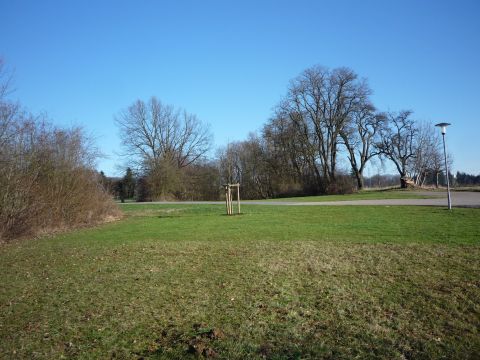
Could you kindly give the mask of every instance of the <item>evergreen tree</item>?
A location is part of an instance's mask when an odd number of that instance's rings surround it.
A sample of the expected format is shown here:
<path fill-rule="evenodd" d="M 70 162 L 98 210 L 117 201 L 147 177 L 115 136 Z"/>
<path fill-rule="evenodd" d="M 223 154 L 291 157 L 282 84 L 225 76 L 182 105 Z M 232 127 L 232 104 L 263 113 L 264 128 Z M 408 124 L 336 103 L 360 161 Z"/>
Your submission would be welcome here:
<path fill-rule="evenodd" d="M 115 191 L 118 197 L 121 201 L 123 204 L 125 201 L 125 187 L 123 181 L 124 180 L 118 180 L 115 185 Z"/>
<path fill-rule="evenodd" d="M 130 199 L 134 198 L 135 190 L 135 184 L 136 182 L 134 177 L 133 172 L 130 167 L 128 167 L 124 176 L 122 180 L 123 186 L 123 192 L 125 196 L 125 198 Z"/>

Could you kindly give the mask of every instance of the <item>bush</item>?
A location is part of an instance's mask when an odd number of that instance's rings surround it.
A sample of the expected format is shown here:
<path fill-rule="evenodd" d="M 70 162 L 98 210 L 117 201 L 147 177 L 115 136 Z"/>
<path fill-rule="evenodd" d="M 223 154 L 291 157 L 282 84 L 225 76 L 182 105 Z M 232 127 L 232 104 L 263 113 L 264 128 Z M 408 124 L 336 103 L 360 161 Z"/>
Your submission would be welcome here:
<path fill-rule="evenodd" d="M 0 167 L 2 171 L 0 175 L 0 242 L 23 236 L 31 236 L 47 232 L 94 224 L 119 215 L 119 211 L 101 184 L 99 174 L 92 170 L 98 152 L 80 128 L 62 129 L 50 125 L 43 120 L 15 112 L 14 116 L 5 117 L 0 111 Z"/>
<path fill-rule="evenodd" d="M 355 181 L 352 177 L 345 175 L 337 175 L 334 181 L 327 185 L 326 189 L 326 193 L 332 195 L 338 195 L 351 194 L 358 190 L 357 189 Z"/>

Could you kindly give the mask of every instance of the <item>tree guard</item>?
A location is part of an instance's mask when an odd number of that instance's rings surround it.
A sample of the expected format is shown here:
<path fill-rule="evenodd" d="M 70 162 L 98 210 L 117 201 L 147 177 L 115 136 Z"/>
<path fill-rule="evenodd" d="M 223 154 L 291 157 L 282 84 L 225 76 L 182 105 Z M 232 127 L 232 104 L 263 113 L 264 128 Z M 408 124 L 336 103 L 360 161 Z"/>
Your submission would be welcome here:
<path fill-rule="evenodd" d="M 227 215 L 234 215 L 233 209 L 232 188 L 236 188 L 237 198 L 237 202 L 238 210 L 237 214 L 241 214 L 240 207 L 240 192 L 239 187 L 240 189 L 240 184 L 238 183 L 236 184 L 227 184 L 223 185 L 225 190 L 226 205 L 226 209 Z"/>

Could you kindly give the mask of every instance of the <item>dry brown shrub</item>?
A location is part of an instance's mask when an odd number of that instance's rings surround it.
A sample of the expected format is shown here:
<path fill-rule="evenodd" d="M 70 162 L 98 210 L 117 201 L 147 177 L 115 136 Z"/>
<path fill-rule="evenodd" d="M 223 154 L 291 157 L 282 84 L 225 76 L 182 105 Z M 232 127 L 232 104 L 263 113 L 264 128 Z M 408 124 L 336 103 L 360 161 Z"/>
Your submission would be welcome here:
<path fill-rule="evenodd" d="M 81 128 L 61 129 L 50 125 L 41 119 L 20 113 L 17 106 L 7 117 L 7 105 L 4 101 L 0 106 L 0 140 L 0 165 L 2 169 L 0 176 L 0 241 L 7 241 L 14 238 L 29 236 L 95 224 L 119 216 L 119 211 L 111 198 L 100 184 L 98 174 L 92 169 L 98 152 Z"/>
<path fill-rule="evenodd" d="M 333 195 L 339 195 L 352 194 L 357 190 L 356 185 L 354 179 L 350 176 L 346 175 L 338 174 L 333 182 L 327 185 L 326 190 L 326 194 Z"/>

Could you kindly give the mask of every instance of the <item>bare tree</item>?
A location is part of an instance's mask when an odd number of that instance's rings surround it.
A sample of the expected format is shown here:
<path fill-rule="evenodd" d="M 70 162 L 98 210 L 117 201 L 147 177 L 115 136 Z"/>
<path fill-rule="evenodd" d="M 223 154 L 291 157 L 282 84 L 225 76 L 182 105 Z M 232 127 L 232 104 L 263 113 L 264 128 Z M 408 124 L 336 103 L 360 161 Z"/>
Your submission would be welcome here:
<path fill-rule="evenodd" d="M 219 170 L 222 179 L 222 183 L 237 183 L 241 182 L 241 173 L 239 165 L 238 153 L 239 143 L 229 143 L 224 147 L 217 149 L 217 154 L 216 154 L 218 162 Z"/>
<path fill-rule="evenodd" d="M 164 196 L 174 188 L 179 181 L 180 169 L 193 164 L 204 156 L 211 147 L 211 134 L 208 126 L 200 121 L 196 116 L 180 109 L 176 109 L 172 106 L 163 104 L 153 96 L 147 103 L 138 100 L 122 112 L 114 119 L 120 130 L 122 144 L 127 155 L 133 163 L 147 174 L 151 175 L 149 181 L 154 190 L 153 196 Z"/>
<path fill-rule="evenodd" d="M 375 107 L 369 102 L 364 102 L 359 104 L 358 108 L 352 112 L 350 119 L 341 131 L 340 134 L 347 151 L 347 157 L 350 162 L 353 174 L 355 175 L 357 182 L 357 186 L 359 190 L 363 189 L 364 183 L 363 172 L 368 161 L 375 156 L 379 155 L 379 151 L 375 146 L 380 130 L 385 120 L 385 114 L 376 113 Z"/>
<path fill-rule="evenodd" d="M 271 183 L 271 177 L 272 173 L 268 167 L 267 155 L 265 149 L 264 144 L 261 138 L 254 134 L 250 134 L 247 140 L 228 144 L 226 148 L 219 150 L 217 155 L 219 160 L 218 164 L 223 183 L 240 183 L 242 187 L 242 198 L 251 199 L 266 198 L 272 196 Z"/>
<path fill-rule="evenodd" d="M 408 171 L 409 175 L 414 181 L 416 185 L 423 186 L 428 176 L 436 166 L 441 164 L 437 161 L 441 159 L 441 151 L 438 133 L 435 130 L 432 124 L 422 123 L 417 126 L 418 131 L 416 139 L 416 152 L 414 160 L 409 163 Z"/>
<path fill-rule="evenodd" d="M 12 137 L 14 135 L 12 131 L 14 127 L 12 126 L 15 119 L 18 115 L 20 111 L 20 105 L 7 100 L 7 96 L 11 90 L 11 81 L 12 77 L 11 72 L 7 70 L 5 64 L 4 60 L 0 57 L 0 150 L 6 146 L 6 144 Z"/>
<path fill-rule="evenodd" d="M 294 125 L 304 145 L 304 155 L 310 164 L 317 178 L 317 182 L 324 187 L 335 180 L 339 140 L 342 131 L 349 118 L 361 102 L 364 102 L 371 92 L 365 81 L 359 80 L 357 75 L 352 70 L 345 68 L 330 70 L 319 66 L 315 66 L 306 70 L 298 77 L 292 81 L 287 97 L 281 104 L 280 107 Z"/>
<path fill-rule="evenodd" d="M 380 142 L 376 143 L 376 147 L 380 154 L 393 162 L 400 176 L 401 188 L 406 188 L 407 184 L 409 167 L 415 159 L 417 155 L 417 144 L 418 130 L 413 119 L 411 119 L 412 111 L 405 110 L 398 113 L 386 113 L 386 125 L 381 129 L 381 137 Z"/>
<path fill-rule="evenodd" d="M 434 183 L 437 188 L 439 185 L 439 175 L 444 172 L 444 158 L 441 138 L 439 132 L 435 129 L 434 125 L 428 122 L 423 122 L 418 125 L 418 134 L 416 140 L 416 155 L 414 161 L 410 162 L 408 169 L 409 176 L 414 180 L 416 185 L 421 186 L 425 185 L 428 181 Z M 453 163 L 451 155 L 447 153 L 447 160 L 449 168 L 451 168 Z"/>
<path fill-rule="evenodd" d="M 147 103 L 139 100 L 120 113 L 114 120 L 120 129 L 122 144 L 129 156 L 144 166 L 148 166 L 158 160 L 168 159 L 174 161 L 179 168 L 190 165 L 204 155 L 211 147 L 211 138 L 209 127 L 203 123 L 194 115 L 182 110 L 177 110 L 172 106 L 163 104 L 153 96 Z"/>
<path fill-rule="evenodd" d="M 11 90 L 12 75 L 12 71 L 7 70 L 4 59 L 0 56 L 0 101 L 3 101 L 8 94 Z"/>
<path fill-rule="evenodd" d="M 317 181 L 321 175 L 318 168 L 315 163 L 315 152 L 308 141 L 305 141 L 305 137 L 291 121 L 288 113 L 277 110 L 276 114 L 268 121 L 263 128 L 262 133 L 266 155 L 267 169 L 271 175 L 272 181 L 272 190 L 275 195 L 286 194 L 290 195 L 310 193 L 312 188 L 319 189 L 322 184 Z"/>

